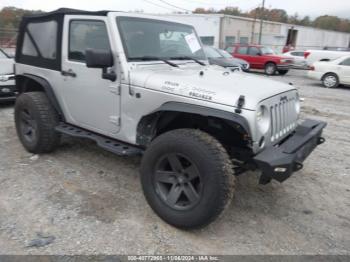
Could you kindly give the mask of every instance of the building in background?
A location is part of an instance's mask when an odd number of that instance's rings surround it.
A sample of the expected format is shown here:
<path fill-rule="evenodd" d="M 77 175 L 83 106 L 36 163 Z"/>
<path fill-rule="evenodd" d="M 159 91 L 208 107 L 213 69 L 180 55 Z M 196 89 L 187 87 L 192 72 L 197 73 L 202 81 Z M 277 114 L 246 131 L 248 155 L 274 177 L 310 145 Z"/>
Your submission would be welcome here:
<path fill-rule="evenodd" d="M 176 21 L 190 24 L 195 27 L 204 45 L 214 46 L 220 48 L 224 48 L 236 43 L 252 43 L 257 44 L 259 39 L 259 32 L 260 20 L 256 19 L 241 17 L 219 14 L 167 14 L 163 16 Z M 273 47 L 276 51 L 281 52 L 284 46 L 290 45 L 299 50 L 314 49 L 322 49 L 325 47 L 350 47 L 350 33 L 346 33 L 319 29 L 315 28 L 268 21 L 263 21 L 262 39 L 261 44 Z"/>

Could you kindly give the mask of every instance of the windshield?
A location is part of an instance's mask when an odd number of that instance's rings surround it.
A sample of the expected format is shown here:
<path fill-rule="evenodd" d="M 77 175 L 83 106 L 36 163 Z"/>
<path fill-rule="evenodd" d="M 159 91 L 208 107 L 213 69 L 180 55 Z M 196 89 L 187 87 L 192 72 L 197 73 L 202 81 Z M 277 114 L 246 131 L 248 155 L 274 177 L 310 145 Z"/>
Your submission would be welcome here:
<path fill-rule="evenodd" d="M 123 43 L 126 55 L 129 61 L 161 60 L 164 59 L 177 59 L 192 58 L 200 60 L 204 60 L 206 59 L 202 48 L 193 27 L 181 24 L 150 19 L 127 17 L 118 17 L 117 20 L 118 26 Z"/>
<path fill-rule="evenodd" d="M 267 47 L 263 46 L 265 47 L 261 47 L 260 49 L 262 54 L 267 55 L 274 55 L 275 53 L 271 48 Z"/>
<path fill-rule="evenodd" d="M 217 50 L 223 57 L 228 58 L 232 58 L 232 55 L 230 54 L 226 51 L 221 49 L 217 49 Z"/>
<path fill-rule="evenodd" d="M 215 48 L 207 46 L 206 46 L 203 48 L 205 53 L 208 58 L 222 58 L 222 56 Z"/>

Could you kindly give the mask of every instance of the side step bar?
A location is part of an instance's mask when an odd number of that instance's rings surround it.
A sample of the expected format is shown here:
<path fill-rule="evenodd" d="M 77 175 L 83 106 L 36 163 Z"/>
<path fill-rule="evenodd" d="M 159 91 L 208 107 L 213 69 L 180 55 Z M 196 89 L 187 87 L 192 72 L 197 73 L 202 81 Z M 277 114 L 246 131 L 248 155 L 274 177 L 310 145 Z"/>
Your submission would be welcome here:
<path fill-rule="evenodd" d="M 81 128 L 73 126 L 69 124 L 64 123 L 60 123 L 55 129 L 56 131 L 70 136 L 82 138 L 86 138 L 96 141 L 97 145 L 106 150 L 118 155 L 122 156 L 126 156 L 141 155 L 143 150 L 137 147 L 121 142 L 117 140 L 100 135 L 90 131 L 85 130 Z"/>

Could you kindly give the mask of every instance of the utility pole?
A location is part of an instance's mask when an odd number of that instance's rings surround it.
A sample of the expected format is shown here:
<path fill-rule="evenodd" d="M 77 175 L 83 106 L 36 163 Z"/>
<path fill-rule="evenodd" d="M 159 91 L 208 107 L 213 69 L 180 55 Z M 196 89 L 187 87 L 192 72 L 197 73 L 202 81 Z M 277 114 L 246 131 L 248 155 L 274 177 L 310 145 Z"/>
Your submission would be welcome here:
<path fill-rule="evenodd" d="M 261 20 L 260 19 L 260 24 L 259 39 L 259 46 L 261 43 L 262 36 L 263 22 L 264 14 L 265 0 L 263 0 L 261 12 L 260 18 Z"/>
<path fill-rule="evenodd" d="M 257 17 L 257 13 L 255 10 L 254 15 L 254 20 L 252 24 L 251 40 L 251 44 L 255 44 L 255 28 Z"/>

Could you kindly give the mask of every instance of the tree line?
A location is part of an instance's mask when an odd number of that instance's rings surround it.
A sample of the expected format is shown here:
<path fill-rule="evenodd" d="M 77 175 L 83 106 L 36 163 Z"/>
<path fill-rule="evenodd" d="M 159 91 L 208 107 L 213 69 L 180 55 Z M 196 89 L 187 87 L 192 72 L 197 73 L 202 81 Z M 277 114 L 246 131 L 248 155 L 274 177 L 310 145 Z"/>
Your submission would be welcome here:
<path fill-rule="evenodd" d="M 265 20 L 306 26 L 310 26 L 318 28 L 344 32 L 350 32 L 350 20 L 328 15 L 319 16 L 313 20 L 308 16 L 300 17 L 297 13 L 293 15 L 289 15 L 285 10 L 281 9 L 256 8 L 248 12 L 244 12 L 237 7 L 229 7 L 219 10 L 211 8 L 207 9 L 199 7 L 194 10 L 194 13 L 209 14 L 223 14 L 253 18 L 260 19 L 261 17 Z M 14 7 L 5 7 L 0 10 L 0 29 L 9 31 L 18 29 L 19 24 L 22 16 L 27 14 L 40 13 L 40 10 L 26 10 Z"/>
<path fill-rule="evenodd" d="M 322 29 L 331 30 L 350 33 L 350 20 L 337 17 L 338 16 L 323 15 L 318 17 L 313 20 L 308 16 L 301 17 L 296 13 L 293 15 L 289 15 L 285 10 L 281 9 L 271 9 L 258 7 L 248 12 L 244 12 L 237 7 L 227 7 L 223 9 L 219 10 L 211 8 L 207 9 L 203 8 L 196 8 L 193 13 L 204 14 L 224 14 L 228 15 L 239 16 L 258 19 L 262 18 L 265 20 L 284 23 L 288 23 L 297 25 L 308 26 L 314 27 Z"/>

